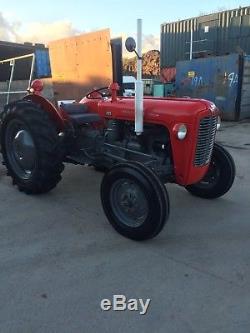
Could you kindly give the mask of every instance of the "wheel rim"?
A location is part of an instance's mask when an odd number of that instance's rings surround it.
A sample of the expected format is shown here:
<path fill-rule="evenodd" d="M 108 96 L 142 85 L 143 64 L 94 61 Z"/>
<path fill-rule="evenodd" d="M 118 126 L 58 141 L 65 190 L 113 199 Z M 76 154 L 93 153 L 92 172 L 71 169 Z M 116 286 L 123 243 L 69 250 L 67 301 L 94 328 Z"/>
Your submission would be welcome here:
<path fill-rule="evenodd" d="M 6 147 L 6 153 L 10 164 L 12 169 L 17 176 L 22 179 L 26 180 L 32 177 L 35 168 L 37 163 L 37 154 L 35 144 L 33 139 L 29 131 L 23 122 L 19 120 L 15 119 L 10 121 L 6 129 L 5 137 Z"/>
<path fill-rule="evenodd" d="M 111 188 L 110 193 L 110 199 L 113 205 L 113 212 L 119 221 L 127 226 L 135 228 L 140 227 L 145 221 L 149 213 L 148 201 L 143 190 L 137 183 L 129 179 L 123 178 L 114 182 Z"/>

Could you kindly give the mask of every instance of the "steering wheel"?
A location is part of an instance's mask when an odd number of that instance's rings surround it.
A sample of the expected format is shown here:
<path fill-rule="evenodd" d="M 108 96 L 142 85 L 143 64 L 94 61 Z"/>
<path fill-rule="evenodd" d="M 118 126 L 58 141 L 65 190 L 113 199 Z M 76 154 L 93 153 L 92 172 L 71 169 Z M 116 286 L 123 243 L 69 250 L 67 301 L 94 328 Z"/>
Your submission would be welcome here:
<path fill-rule="evenodd" d="M 103 87 L 93 90 L 86 95 L 86 98 L 91 99 L 100 99 L 102 98 L 111 96 L 110 89 L 107 87 Z"/>

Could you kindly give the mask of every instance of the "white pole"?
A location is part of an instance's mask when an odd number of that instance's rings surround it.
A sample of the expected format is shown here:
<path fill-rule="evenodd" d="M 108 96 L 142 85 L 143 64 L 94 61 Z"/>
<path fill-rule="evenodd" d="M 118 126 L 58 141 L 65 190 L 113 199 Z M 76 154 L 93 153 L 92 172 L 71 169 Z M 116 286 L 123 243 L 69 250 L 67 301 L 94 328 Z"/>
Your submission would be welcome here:
<path fill-rule="evenodd" d="M 29 83 L 28 88 L 30 88 L 31 83 L 33 76 L 34 69 L 35 63 L 35 52 L 32 57 L 31 67 L 29 79 Z"/>
<path fill-rule="evenodd" d="M 15 65 L 15 59 L 14 59 L 10 61 L 10 66 L 12 66 L 11 70 L 10 79 L 8 86 L 8 91 L 6 103 L 8 104 L 9 102 L 10 93 L 11 85 L 13 80 Z"/>
<path fill-rule="evenodd" d="M 29 57 L 33 57 L 33 52 L 32 54 L 28 54 L 23 56 L 16 57 L 2 60 L 0 60 L 0 64 L 6 63 L 11 61 L 12 60 L 17 60 L 24 59 Z"/>
<path fill-rule="evenodd" d="M 137 23 L 137 54 L 138 52 L 137 61 L 137 79 L 135 85 L 135 131 L 137 135 L 138 135 L 142 134 L 143 130 L 143 92 L 142 71 L 142 20 L 138 18 Z"/>
<path fill-rule="evenodd" d="M 193 48 L 193 30 L 191 26 L 190 37 L 190 60 L 192 60 Z"/>

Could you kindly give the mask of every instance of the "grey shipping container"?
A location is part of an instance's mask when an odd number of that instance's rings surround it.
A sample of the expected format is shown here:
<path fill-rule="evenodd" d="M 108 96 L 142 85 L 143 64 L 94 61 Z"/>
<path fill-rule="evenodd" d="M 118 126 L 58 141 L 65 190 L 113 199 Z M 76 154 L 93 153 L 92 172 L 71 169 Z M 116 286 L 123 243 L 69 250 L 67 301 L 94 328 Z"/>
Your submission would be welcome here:
<path fill-rule="evenodd" d="M 226 56 L 212 57 L 200 59 L 194 59 L 190 61 L 178 61 L 176 67 L 176 95 L 179 97 L 187 96 L 207 99 L 214 102 L 219 108 L 222 113 L 222 118 L 226 120 L 237 120 L 250 117 L 250 56 L 243 56 L 236 54 L 232 54 Z"/>
<path fill-rule="evenodd" d="M 161 68 L 175 66 L 177 61 L 189 59 L 190 48 L 191 28 L 193 31 L 193 50 L 192 57 L 194 58 L 205 57 L 209 55 L 225 55 L 231 53 L 250 54 L 250 6 L 236 9 L 224 11 L 170 23 L 163 23 L 161 26 L 161 43 L 160 47 L 161 53 Z"/>

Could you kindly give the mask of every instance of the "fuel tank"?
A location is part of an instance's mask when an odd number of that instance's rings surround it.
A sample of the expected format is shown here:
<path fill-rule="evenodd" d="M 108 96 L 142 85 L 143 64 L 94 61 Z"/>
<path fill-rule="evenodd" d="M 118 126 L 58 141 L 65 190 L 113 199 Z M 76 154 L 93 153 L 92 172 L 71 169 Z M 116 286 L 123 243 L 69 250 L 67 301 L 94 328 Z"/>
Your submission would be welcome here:
<path fill-rule="evenodd" d="M 202 111 L 207 110 L 217 112 L 213 103 L 209 101 L 200 99 L 182 98 L 150 98 L 145 97 L 143 102 L 144 106 L 144 122 L 157 123 L 163 125 L 168 126 L 177 121 L 180 121 L 186 123 L 192 123 L 194 118 Z M 85 103 L 89 105 L 90 111 L 97 112 L 104 118 L 113 119 L 129 120 L 134 121 L 134 98 L 124 97 L 123 98 L 119 98 L 115 101 L 108 99 L 101 100 L 99 99 L 88 99 L 86 98 L 82 99 L 81 103 Z"/>

